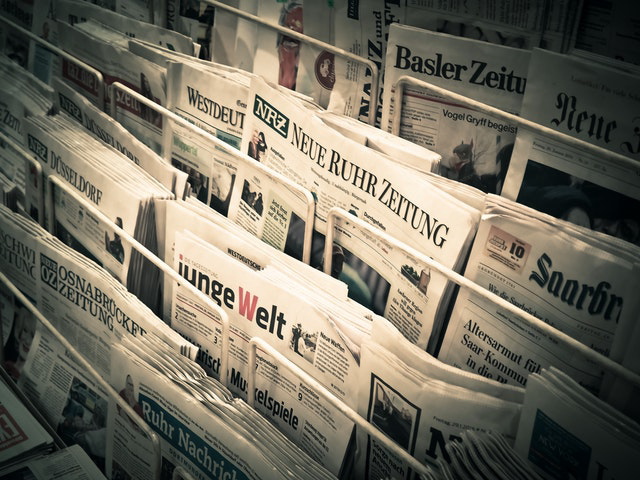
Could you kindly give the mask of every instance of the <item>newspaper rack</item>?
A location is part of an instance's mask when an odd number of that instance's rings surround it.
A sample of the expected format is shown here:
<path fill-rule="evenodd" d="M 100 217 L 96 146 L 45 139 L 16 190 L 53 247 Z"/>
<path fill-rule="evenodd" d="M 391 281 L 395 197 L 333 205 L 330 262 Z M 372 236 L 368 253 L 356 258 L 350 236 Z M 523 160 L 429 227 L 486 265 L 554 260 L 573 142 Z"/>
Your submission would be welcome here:
<path fill-rule="evenodd" d="M 402 102 L 405 86 L 412 86 L 427 90 L 443 97 L 449 101 L 455 102 L 464 106 L 498 118 L 518 127 L 533 131 L 571 147 L 589 152 L 593 155 L 603 158 L 619 167 L 640 172 L 637 161 L 625 156 L 560 132 L 486 104 L 408 75 L 402 75 L 394 86 L 393 102 L 394 108 L 392 119 L 392 133 L 399 137 L 402 112 Z"/>
<path fill-rule="evenodd" d="M 70 189 L 57 175 L 50 175 L 47 179 L 49 186 L 54 186 L 63 190 L 79 202 L 93 215 L 100 219 L 102 223 L 107 225 L 115 232 L 119 234 L 122 240 L 142 255 L 165 274 L 178 283 L 184 286 L 210 309 L 218 314 L 222 322 L 222 330 L 223 338 L 222 342 L 221 367 L 221 372 L 226 372 L 227 368 L 229 325 L 228 315 L 223 310 L 201 291 L 180 276 L 176 271 L 141 244 L 92 205 L 87 202 L 75 192 Z M 47 221 L 53 231 L 55 215 L 53 207 L 54 204 L 52 197 L 49 204 L 52 208 L 47 209 Z M 51 197 L 54 193 L 54 189 L 50 188 Z"/>
<path fill-rule="evenodd" d="M 302 259 L 304 263 L 309 264 L 311 257 L 311 247 L 315 210 L 315 200 L 309 191 L 278 172 L 260 163 L 209 133 L 187 121 L 183 118 L 119 82 L 113 82 L 110 86 L 111 91 L 110 95 L 113 97 L 117 91 L 122 91 L 161 114 L 163 118 L 171 120 L 211 143 L 224 152 L 233 156 L 245 164 L 284 184 L 286 188 L 305 199 L 307 207 L 305 223 L 304 241 Z M 110 115 L 117 121 L 117 107 L 116 102 L 112 102 Z M 171 163 L 170 152 L 163 152 L 163 157 L 167 162 Z"/>
<path fill-rule="evenodd" d="M 469 290 L 491 303 L 496 305 L 517 317 L 543 331 L 551 337 L 556 339 L 568 347 L 578 352 L 586 358 L 600 365 L 608 371 L 632 385 L 640 387 L 640 375 L 631 371 L 614 361 L 532 315 L 509 302 L 454 271 L 443 266 L 434 260 L 391 236 L 385 232 L 380 230 L 375 233 L 387 242 L 406 252 L 418 259 L 461 287 Z M 325 272 L 331 272 L 331 247 L 333 243 L 335 223 L 337 219 L 355 223 L 366 229 L 373 230 L 372 226 L 341 208 L 335 207 L 329 211 L 327 222 L 327 233 L 325 247 L 325 262 Z"/>
<path fill-rule="evenodd" d="M 53 53 L 65 61 L 75 64 L 90 74 L 95 82 L 95 88 L 97 91 L 97 101 L 100 109 L 104 111 L 105 105 L 104 101 L 105 89 L 105 85 L 104 78 L 101 72 L 90 65 L 38 36 L 19 26 L 0 15 L 0 21 L 4 23 L 10 28 L 17 31 L 22 35 L 26 36 L 43 48 Z M 45 80 L 46 84 L 50 82 Z"/>
<path fill-rule="evenodd" d="M 379 70 L 377 66 L 373 61 L 307 35 L 295 31 L 286 27 L 268 22 L 257 16 L 214 0 L 204 0 L 204 2 L 239 17 L 281 33 L 285 35 L 296 39 L 305 44 L 330 52 L 336 56 L 363 65 L 371 71 L 371 83 L 372 83 L 369 109 L 368 116 L 368 123 L 374 126 L 375 122 L 378 99 L 379 83 Z"/>
<path fill-rule="evenodd" d="M 56 339 L 67 350 L 67 354 L 72 357 L 74 361 L 78 363 L 90 377 L 106 391 L 110 394 L 111 400 L 115 400 L 119 408 L 123 409 L 127 413 L 129 417 L 136 425 L 149 439 L 153 446 L 153 451 L 154 459 L 156 464 L 154 469 L 157 473 L 157 479 L 160 479 L 161 467 L 161 455 L 160 442 L 156 433 L 148 426 L 144 420 L 135 413 L 133 409 L 100 375 L 83 356 L 79 354 L 75 348 L 66 338 L 62 336 L 50 322 L 5 275 L 4 273 L 0 272 L 0 283 L 4 284 L 11 292 L 30 312 Z"/>
<path fill-rule="evenodd" d="M 248 365 L 255 365 L 257 350 L 261 349 L 273 357 L 314 389 L 328 402 L 346 417 L 373 437 L 388 449 L 404 461 L 417 473 L 425 478 L 432 478 L 432 473 L 430 467 L 423 465 L 406 451 L 339 399 L 315 379 L 301 369 L 264 340 L 258 337 L 252 337 L 249 343 L 249 349 Z M 247 403 L 254 408 L 255 401 L 255 369 L 251 369 L 247 381 L 248 396 Z"/>

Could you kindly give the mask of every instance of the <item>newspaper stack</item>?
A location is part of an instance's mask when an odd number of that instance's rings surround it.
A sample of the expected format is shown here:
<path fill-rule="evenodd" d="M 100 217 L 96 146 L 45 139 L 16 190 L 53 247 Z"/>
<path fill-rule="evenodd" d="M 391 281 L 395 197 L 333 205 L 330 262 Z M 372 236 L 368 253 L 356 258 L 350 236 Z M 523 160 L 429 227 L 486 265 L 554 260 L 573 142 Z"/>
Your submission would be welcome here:
<path fill-rule="evenodd" d="M 141 18 L 137 18 L 129 12 L 112 11 L 98 5 L 76 0 L 63 0 L 56 3 L 56 19 L 73 25 L 92 19 L 103 25 L 123 33 L 131 37 L 165 47 L 177 52 L 193 56 L 198 54 L 199 45 L 194 43 L 189 37 L 176 31 L 160 27 L 158 23 L 154 23 Z"/>
<path fill-rule="evenodd" d="M 57 78 L 52 82 L 56 92 L 56 105 L 59 111 L 63 111 L 72 119 L 77 121 L 96 138 L 110 145 L 128 158 L 169 190 L 178 198 L 183 198 L 186 193 L 187 174 L 170 165 L 122 126 L 92 104 L 88 99 L 72 89 L 64 82 Z"/>
<path fill-rule="evenodd" d="M 177 464 L 185 467 L 189 473 L 197 477 L 242 478 L 264 479 L 293 478 L 335 478 L 284 437 L 240 400 L 233 400 L 231 394 L 221 386 L 208 382 L 167 381 L 167 378 L 123 346 L 119 346 L 113 359 L 112 382 L 121 381 L 124 376 L 135 379 L 134 396 L 134 409 L 158 435 L 161 441 L 163 477 L 169 478 Z"/>
<path fill-rule="evenodd" d="M 23 68 L 27 69 L 43 81 L 47 82 L 54 56 L 53 52 L 42 48 L 25 35 L 12 28 L 7 26 L 2 22 L 0 29 L 0 50 Z M 18 26 L 36 35 L 44 40 L 56 44 L 56 23 L 51 14 L 52 10 L 50 0 L 34 0 L 33 2 L 21 1 L 14 2 L 0 6 L 0 12 L 4 18 Z"/>
<path fill-rule="evenodd" d="M 65 479 L 72 480 L 80 480 L 88 478 L 99 480 L 106 478 L 83 449 L 77 444 L 56 451 L 56 452 L 30 459 L 10 468 L 0 470 L 0 478 L 32 478 L 36 480 L 48 480 L 53 476 L 55 477 L 63 475 Z"/>
<path fill-rule="evenodd" d="M 528 459 L 541 476 L 552 479 L 571 478 L 602 479 L 606 478 L 627 479 L 635 478 L 638 467 L 640 444 L 640 425 L 593 396 L 573 380 L 556 369 L 552 368 L 532 375 L 528 383 L 515 445 L 516 452 Z"/>
<path fill-rule="evenodd" d="M 174 290 L 174 294 L 167 299 L 172 327 L 201 348 L 197 360 L 209 376 L 222 379 L 236 395 L 247 398 L 250 371 L 245 367 L 251 336 L 260 336 L 300 368 L 316 379 L 335 395 L 350 404 L 355 393 L 350 382 L 357 367 L 358 348 L 354 337 L 368 335 L 366 329 L 370 322 L 362 311 L 348 301 L 344 284 L 296 260 L 262 242 L 238 226 L 193 199 L 189 202 L 157 201 L 156 209 L 166 217 L 165 249 L 168 255 L 183 255 L 177 267 L 180 274 L 217 301 L 229 315 L 231 336 L 224 336 L 222 322 L 200 306 L 183 287 Z M 259 350 L 256 357 L 259 367 L 255 372 L 255 408 L 312 457 L 332 472 L 338 474 L 348 453 L 353 424 L 327 402 L 315 388 L 298 378 L 295 372 Z M 179 250 L 182 241 L 178 241 L 182 228 L 191 230 L 211 244 L 193 245 Z M 221 365 L 226 340 L 229 339 L 228 373 L 221 375 Z M 269 334 L 265 314 L 280 320 L 274 322 L 274 335 Z M 238 313 L 239 308 L 245 308 L 245 315 L 253 315 L 254 323 Z M 277 309 L 265 308 L 263 298 L 273 302 Z M 196 261 L 201 267 L 202 273 L 193 269 Z M 245 297 L 237 296 L 241 288 Z"/>
<path fill-rule="evenodd" d="M 318 113 L 324 122 L 344 135 L 376 151 L 386 155 L 402 164 L 422 172 L 436 173 L 440 171 L 441 156 L 434 152 L 414 143 L 389 133 L 371 125 L 346 116 L 337 114 L 333 112 L 319 110 Z"/>
<path fill-rule="evenodd" d="M 25 134 L 29 149 L 42 166 L 44 178 L 54 175 L 65 185 L 150 250 L 156 251 L 152 198 L 173 198 L 172 193 L 118 151 L 95 138 L 65 114 L 44 117 L 30 117 L 25 124 Z M 125 249 L 119 236 L 109 237 L 111 233 L 99 228 L 95 220 L 85 215 L 85 209 L 75 201 L 67 205 L 64 196 L 56 196 L 48 211 L 51 216 L 55 210 L 55 233 L 68 244 L 84 253 L 88 252 L 117 278 L 148 305 L 155 306 L 160 278 L 147 278 L 143 281 L 141 277 L 145 262 L 141 256 Z M 49 183 L 45 187 L 45 198 L 49 198 Z"/>
<path fill-rule="evenodd" d="M 27 205 L 27 198 L 31 198 L 27 191 L 32 186 L 27 178 L 32 178 L 20 147 L 26 148 L 24 137 L 24 121 L 27 116 L 46 114 L 53 105 L 53 90 L 6 56 L 0 54 L 0 89 L 3 93 L 0 103 L 0 134 L 6 136 L 0 144 L 0 180 L 3 185 L 4 204 L 12 206 L 14 210 L 19 210 L 39 221 L 38 205 Z"/>
<path fill-rule="evenodd" d="M 108 28 L 93 20 L 89 20 L 73 26 L 59 21 L 59 46 L 69 53 L 100 71 L 104 75 L 106 86 L 116 81 L 129 86 L 150 100 L 162 105 L 166 105 L 166 96 L 164 72 L 161 67 L 128 51 L 128 36 L 115 30 Z M 120 92 L 111 102 L 115 103 L 115 114 L 114 118 L 144 143 L 158 153 L 162 152 L 163 133 L 162 116 L 153 109 L 132 98 L 128 94 Z M 105 107 L 98 104 L 98 86 L 88 81 L 83 69 L 62 69 L 60 76 L 75 89 L 84 95 L 100 108 Z"/>
<path fill-rule="evenodd" d="M 151 478 L 157 474 L 159 460 L 154 445 L 154 439 L 140 429 L 141 421 L 134 425 L 130 419 L 134 411 L 128 410 L 123 398 L 90 369 L 86 360 L 82 360 L 72 345 L 78 345 L 78 338 L 71 338 L 72 346 L 69 350 L 61 340 L 61 334 L 51 330 L 33 317 L 36 322 L 29 351 L 17 384 L 66 446 L 79 445 L 90 458 L 85 460 L 75 457 L 75 461 L 82 461 L 84 470 L 94 471 L 86 461 L 92 462 L 103 475 L 110 479 L 124 474 L 131 478 Z M 58 468 L 54 458 L 49 467 Z M 102 362 L 110 362 L 110 358 L 103 358 Z"/>
<path fill-rule="evenodd" d="M 17 393 L 7 383 L 3 374 L 0 380 L 0 411 L 2 438 L 0 442 L 0 479 L 4 471 L 13 467 L 17 464 L 27 461 L 32 461 L 34 457 L 50 452 L 54 446 L 53 438 L 23 403 Z M 3 368 L 6 360 L 3 359 Z M 3 308 L 3 318 L 5 313 Z"/>
<path fill-rule="evenodd" d="M 451 462 L 445 442 L 460 438 L 461 431 L 468 430 L 501 434 L 511 443 L 515 440 L 523 395 L 522 389 L 509 387 L 476 375 L 469 375 L 458 369 L 445 366 L 417 347 L 410 344 L 384 319 L 374 321 L 372 339 L 380 339 L 393 351 L 372 340 L 363 343 L 359 378 L 360 392 L 358 413 L 423 464 L 436 468 L 440 460 Z M 358 430 L 357 478 L 412 478 L 409 466 L 393 454 L 376 439 L 369 437 L 363 430 Z"/>
<path fill-rule="evenodd" d="M 140 337 L 149 332 L 156 332 L 170 347 L 171 351 L 195 357 L 195 350 L 192 345 L 159 319 L 136 297 L 106 271 L 80 253 L 76 252 L 29 220 L 14 214 L 2 206 L 1 211 L 1 229 L 7 240 L 12 242 L 12 248 L 5 251 L 2 258 L 2 270 L 7 276 L 37 307 L 51 322 L 85 357 L 100 374 L 108 376 L 110 350 L 123 337 Z"/>
<path fill-rule="evenodd" d="M 555 219 L 496 196 L 489 196 L 464 275 L 489 291 L 604 355 L 620 362 L 628 349 L 627 340 L 634 328 L 640 306 L 636 293 L 640 254 L 637 247 Z M 438 358 L 449 364 L 502 382 L 525 387 L 530 374 L 552 365 L 565 372 L 593 392 L 600 392 L 603 374 L 602 369 L 542 330 L 465 289 L 457 297 Z"/>
<path fill-rule="evenodd" d="M 451 460 L 450 464 L 439 459 L 440 474 L 444 480 L 470 480 L 480 478 L 486 478 L 506 480 L 543 480 L 534 470 L 530 463 L 516 452 L 511 445 L 506 442 L 502 436 L 489 433 L 481 433 L 470 430 L 465 430 L 459 435 L 462 441 L 452 440 L 446 443 L 445 448 Z"/>
<path fill-rule="evenodd" d="M 517 131 L 517 127 L 493 116 L 449 101 L 436 94 L 415 86 L 405 86 L 404 91 L 401 116 L 396 119 L 393 102 L 396 83 L 401 76 L 407 75 L 511 113 L 519 114 L 525 91 L 530 52 L 523 50 L 445 34 L 398 24 L 391 24 L 389 34 L 384 82 L 382 128 L 391 132 L 399 121 L 399 135 L 442 155 L 441 175 L 472 185 L 487 193 L 497 193 L 506 169 Z"/>

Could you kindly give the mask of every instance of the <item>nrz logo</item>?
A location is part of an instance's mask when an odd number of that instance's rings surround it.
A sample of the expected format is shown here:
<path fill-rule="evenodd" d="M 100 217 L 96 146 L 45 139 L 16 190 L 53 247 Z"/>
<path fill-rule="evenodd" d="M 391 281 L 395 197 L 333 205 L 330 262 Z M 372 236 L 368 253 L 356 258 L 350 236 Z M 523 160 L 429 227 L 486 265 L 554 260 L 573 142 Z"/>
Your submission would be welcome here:
<path fill-rule="evenodd" d="M 41 269 L 40 267 L 41 275 L 41 279 L 48 285 L 53 288 L 57 290 L 57 281 L 58 263 L 43 254 L 41 254 Z"/>
<path fill-rule="evenodd" d="M 46 146 L 36 138 L 29 134 L 28 135 L 28 148 L 38 156 L 42 160 L 46 163 L 48 155 L 48 150 Z"/>
<path fill-rule="evenodd" d="M 254 103 L 253 113 L 259 118 L 286 139 L 288 137 L 289 119 L 280 112 L 274 107 L 258 95 L 256 95 Z"/>

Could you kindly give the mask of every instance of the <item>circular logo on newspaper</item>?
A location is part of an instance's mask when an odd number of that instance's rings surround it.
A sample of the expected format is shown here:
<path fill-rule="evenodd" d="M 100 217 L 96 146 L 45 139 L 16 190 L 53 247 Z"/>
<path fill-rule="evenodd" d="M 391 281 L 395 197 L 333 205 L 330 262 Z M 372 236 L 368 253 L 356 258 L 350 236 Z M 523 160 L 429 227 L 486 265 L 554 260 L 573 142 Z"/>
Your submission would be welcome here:
<path fill-rule="evenodd" d="M 317 56 L 315 64 L 315 76 L 320 85 L 326 89 L 331 90 L 335 83 L 334 54 L 324 51 Z"/>

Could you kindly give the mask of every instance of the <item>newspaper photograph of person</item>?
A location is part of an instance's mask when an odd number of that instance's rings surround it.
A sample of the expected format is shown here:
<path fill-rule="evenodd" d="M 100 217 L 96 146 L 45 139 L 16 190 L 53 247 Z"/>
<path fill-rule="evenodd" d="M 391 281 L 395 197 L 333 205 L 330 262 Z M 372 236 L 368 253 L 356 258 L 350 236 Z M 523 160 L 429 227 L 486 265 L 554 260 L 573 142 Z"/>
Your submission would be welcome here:
<path fill-rule="evenodd" d="M 248 180 L 244 180 L 242 193 L 241 198 L 244 202 L 260 216 L 262 216 L 264 207 L 262 193 L 258 191 L 256 187 L 251 185 Z"/>
<path fill-rule="evenodd" d="M 314 356 L 316 349 L 318 333 L 305 331 L 302 327 L 301 323 L 298 323 L 292 326 L 292 335 L 290 341 L 290 348 L 296 353 L 311 363 L 313 363 Z"/>

